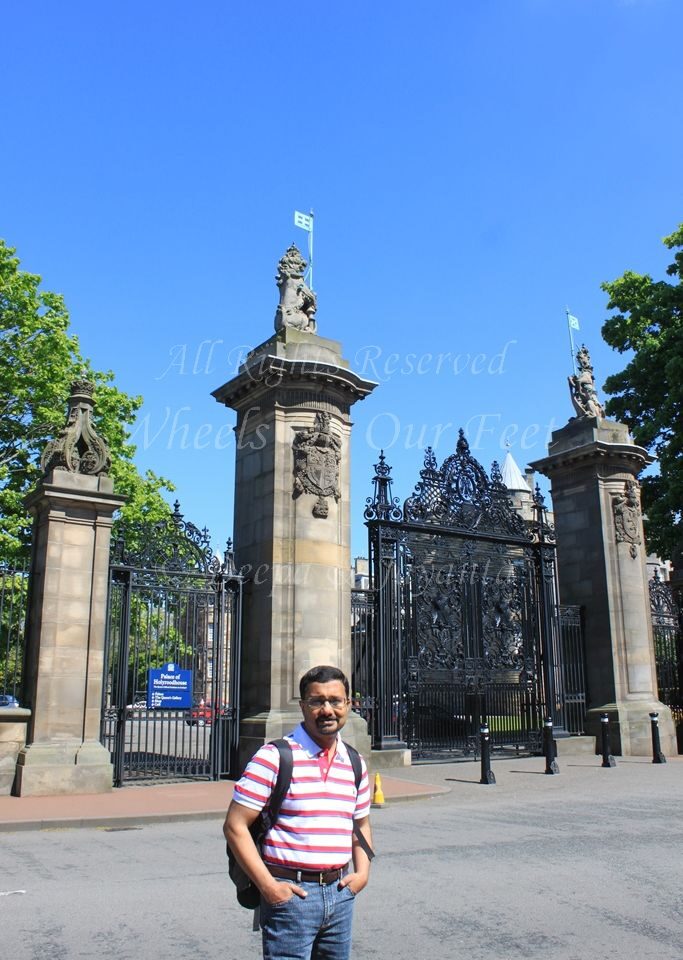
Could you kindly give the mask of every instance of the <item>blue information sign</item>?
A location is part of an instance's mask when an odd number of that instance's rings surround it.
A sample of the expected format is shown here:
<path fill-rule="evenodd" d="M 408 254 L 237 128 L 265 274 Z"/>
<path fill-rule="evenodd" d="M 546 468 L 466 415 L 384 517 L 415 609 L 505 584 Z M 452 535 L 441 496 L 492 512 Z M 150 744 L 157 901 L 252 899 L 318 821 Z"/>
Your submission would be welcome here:
<path fill-rule="evenodd" d="M 183 709 L 192 707 L 192 671 L 179 668 L 178 664 L 170 663 L 160 668 L 148 670 L 147 709 Z"/>

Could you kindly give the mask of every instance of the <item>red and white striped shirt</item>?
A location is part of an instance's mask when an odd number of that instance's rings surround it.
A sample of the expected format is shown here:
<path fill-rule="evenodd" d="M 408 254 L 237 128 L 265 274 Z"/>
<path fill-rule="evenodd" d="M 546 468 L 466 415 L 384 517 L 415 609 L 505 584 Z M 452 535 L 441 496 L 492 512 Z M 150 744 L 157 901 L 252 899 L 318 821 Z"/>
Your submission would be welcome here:
<path fill-rule="evenodd" d="M 318 757 L 325 751 L 307 733 L 302 724 L 286 738 L 293 748 L 292 778 L 276 823 L 266 835 L 262 851 L 263 859 L 267 862 L 296 869 L 321 870 L 341 867 L 351 859 L 353 820 L 365 818 L 369 813 L 371 801 L 367 768 L 362 760 L 362 779 L 356 796 L 355 778 L 348 752 L 341 738 L 337 736 L 337 748 L 326 779 L 322 778 Z M 277 778 L 280 757 L 276 747 L 267 743 L 256 752 L 234 789 L 233 800 L 258 812 L 266 806 Z"/>

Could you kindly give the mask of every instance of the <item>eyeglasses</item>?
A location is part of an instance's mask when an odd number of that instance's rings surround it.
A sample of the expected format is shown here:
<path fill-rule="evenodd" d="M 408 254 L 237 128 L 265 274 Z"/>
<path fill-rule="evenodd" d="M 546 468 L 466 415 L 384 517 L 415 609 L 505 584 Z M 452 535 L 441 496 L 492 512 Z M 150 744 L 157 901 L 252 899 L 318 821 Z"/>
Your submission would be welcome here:
<path fill-rule="evenodd" d="M 325 698 L 315 697 L 301 700 L 301 703 L 306 704 L 311 710 L 318 710 L 323 708 L 327 702 L 334 710 L 340 710 L 349 702 L 348 699 L 344 699 L 335 697 L 331 698 Z"/>

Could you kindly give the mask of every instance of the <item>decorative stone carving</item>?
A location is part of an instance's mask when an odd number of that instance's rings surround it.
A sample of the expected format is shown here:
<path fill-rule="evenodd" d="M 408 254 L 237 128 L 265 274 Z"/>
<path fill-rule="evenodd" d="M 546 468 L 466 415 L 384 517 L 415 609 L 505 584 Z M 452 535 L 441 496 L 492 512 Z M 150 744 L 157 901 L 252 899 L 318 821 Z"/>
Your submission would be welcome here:
<path fill-rule="evenodd" d="M 327 498 L 333 496 L 337 502 L 341 494 L 339 482 L 339 465 L 341 457 L 341 442 L 330 430 L 330 414 L 321 411 L 317 413 L 314 427 L 296 433 L 293 443 L 294 461 L 294 496 L 296 497 L 305 492 L 314 494 L 318 498 L 312 509 L 313 515 L 318 518 L 326 518 L 328 514 Z"/>
<path fill-rule="evenodd" d="M 293 243 L 278 263 L 278 270 L 276 281 L 280 294 L 280 302 L 275 313 L 275 330 L 278 331 L 284 327 L 290 327 L 310 333 L 316 333 L 315 315 L 317 307 L 317 296 L 305 283 L 303 279 L 306 263 L 297 247 Z"/>
<path fill-rule="evenodd" d="M 97 433 L 92 422 L 94 406 L 93 396 L 94 384 L 86 379 L 72 381 L 66 423 L 58 437 L 47 444 L 41 457 L 41 468 L 45 476 L 52 470 L 60 470 L 88 475 L 107 476 L 111 465 L 111 456 L 106 443 Z"/>
<path fill-rule="evenodd" d="M 576 355 L 579 366 L 578 374 L 568 377 L 571 397 L 574 408 L 578 417 L 592 417 L 605 418 L 605 411 L 603 405 L 599 402 L 593 372 L 593 368 L 589 352 L 585 345 L 581 346 Z"/>
<path fill-rule="evenodd" d="M 637 548 L 641 543 L 641 515 L 640 511 L 638 485 L 635 480 L 626 480 L 624 494 L 616 496 L 613 500 L 613 511 L 617 543 L 625 542 L 630 544 L 629 554 L 635 559 L 638 553 Z"/>

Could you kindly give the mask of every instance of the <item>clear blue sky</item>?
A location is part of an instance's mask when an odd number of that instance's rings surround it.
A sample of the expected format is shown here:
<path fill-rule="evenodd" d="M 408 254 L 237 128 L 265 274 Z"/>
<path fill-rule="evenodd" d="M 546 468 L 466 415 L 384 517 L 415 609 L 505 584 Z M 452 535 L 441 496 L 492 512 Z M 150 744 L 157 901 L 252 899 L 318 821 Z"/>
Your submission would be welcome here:
<path fill-rule="evenodd" d="M 273 331 L 276 262 L 293 239 L 304 248 L 306 235 L 292 226 L 293 209 L 315 209 L 318 331 L 342 342 L 353 369 L 382 385 L 353 411 L 353 552 L 366 552 L 362 512 L 380 445 L 394 468 L 396 495 L 405 498 L 418 478 L 425 444 L 434 443 L 439 462 L 453 451 L 460 424 L 485 467 L 504 456 L 506 437 L 520 467 L 545 454 L 548 430 L 564 424 L 572 413 L 566 382 L 570 364 L 565 305 L 581 320 L 581 334 L 592 353 L 598 384 L 624 364 L 599 338 L 607 301 L 599 285 L 629 268 L 661 275 L 670 257 L 659 241 L 681 221 L 681 116 L 683 5 L 677 0 L 443 0 L 439 2 L 235 3 L 219 0 L 96 3 L 31 1 L 4 6 L 0 234 L 17 249 L 24 268 L 43 275 L 45 288 L 63 292 L 84 352 L 96 367 L 113 369 L 120 388 L 146 398 L 137 434 L 139 465 L 172 478 L 186 518 L 209 529 L 218 548 L 232 530 L 233 416 L 209 395 L 233 374 L 242 348 L 263 342 Z M 422 359 L 421 372 L 412 369 L 409 354 Z"/>

